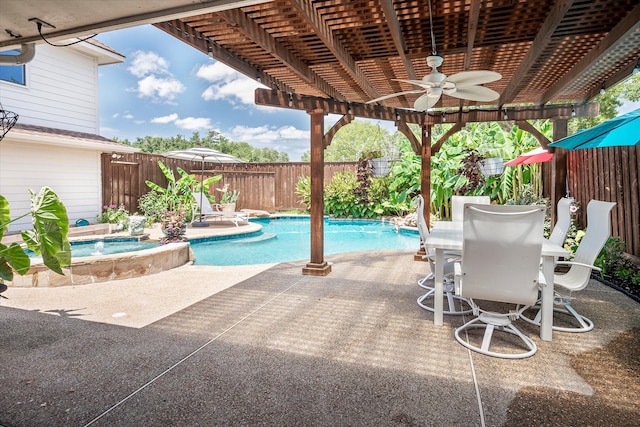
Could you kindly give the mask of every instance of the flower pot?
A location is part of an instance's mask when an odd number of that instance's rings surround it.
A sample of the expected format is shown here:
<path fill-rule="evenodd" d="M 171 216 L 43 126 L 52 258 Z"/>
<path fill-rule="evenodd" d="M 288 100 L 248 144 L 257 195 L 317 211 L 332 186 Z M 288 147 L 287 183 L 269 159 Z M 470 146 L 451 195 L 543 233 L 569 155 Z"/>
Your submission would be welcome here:
<path fill-rule="evenodd" d="M 235 202 L 233 203 L 222 203 L 221 206 L 221 210 L 224 212 L 235 212 L 236 203 Z"/>
<path fill-rule="evenodd" d="M 487 158 L 478 162 L 481 173 L 485 176 L 489 176 L 498 175 L 503 172 L 504 166 L 503 159 L 499 157 L 492 158 Z"/>
<path fill-rule="evenodd" d="M 388 157 L 378 157 L 380 158 L 375 158 L 370 161 L 372 165 L 373 171 L 373 175 L 378 177 L 380 176 L 384 176 L 388 175 Z"/>
<path fill-rule="evenodd" d="M 134 236 L 142 235 L 144 231 L 144 226 L 146 222 L 146 217 L 142 216 L 129 216 L 129 235 Z"/>

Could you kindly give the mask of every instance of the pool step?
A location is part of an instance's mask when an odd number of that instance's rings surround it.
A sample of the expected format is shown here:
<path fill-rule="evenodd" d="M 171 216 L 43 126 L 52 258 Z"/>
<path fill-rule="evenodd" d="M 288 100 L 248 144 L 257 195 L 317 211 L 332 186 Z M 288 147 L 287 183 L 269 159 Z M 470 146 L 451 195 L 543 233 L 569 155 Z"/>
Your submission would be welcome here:
<path fill-rule="evenodd" d="M 231 243 L 242 244 L 246 244 L 259 242 L 273 239 L 277 237 L 275 233 L 264 233 L 260 235 L 255 237 L 248 238 L 234 239 L 230 240 Z"/>

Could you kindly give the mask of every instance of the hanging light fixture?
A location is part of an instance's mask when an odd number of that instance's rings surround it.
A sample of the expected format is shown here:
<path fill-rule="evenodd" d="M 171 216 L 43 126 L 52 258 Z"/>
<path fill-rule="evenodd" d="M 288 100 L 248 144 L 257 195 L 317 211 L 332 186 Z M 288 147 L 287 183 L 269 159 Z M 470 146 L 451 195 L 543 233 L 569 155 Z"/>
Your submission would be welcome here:
<path fill-rule="evenodd" d="M 19 116 L 17 113 L 3 109 L 1 102 L 0 105 L 0 142 L 4 137 L 13 127 L 17 122 Z"/>

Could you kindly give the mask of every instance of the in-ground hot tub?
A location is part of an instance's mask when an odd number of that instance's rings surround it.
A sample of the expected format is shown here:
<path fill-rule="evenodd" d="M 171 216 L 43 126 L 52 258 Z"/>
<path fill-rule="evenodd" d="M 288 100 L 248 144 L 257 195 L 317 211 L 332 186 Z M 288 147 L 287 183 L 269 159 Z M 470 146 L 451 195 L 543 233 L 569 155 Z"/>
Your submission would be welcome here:
<path fill-rule="evenodd" d="M 107 255 L 103 254 L 79 257 L 72 257 L 71 266 L 63 269 L 64 276 L 51 271 L 39 259 L 34 259 L 28 272 L 23 276 L 15 274 L 13 282 L 6 282 L 7 286 L 22 287 L 50 287 L 88 284 L 143 276 L 160 272 L 181 266 L 193 260 L 192 252 L 188 243 L 172 243 L 132 252 L 125 252 Z M 94 239 L 96 243 L 104 239 Z"/>

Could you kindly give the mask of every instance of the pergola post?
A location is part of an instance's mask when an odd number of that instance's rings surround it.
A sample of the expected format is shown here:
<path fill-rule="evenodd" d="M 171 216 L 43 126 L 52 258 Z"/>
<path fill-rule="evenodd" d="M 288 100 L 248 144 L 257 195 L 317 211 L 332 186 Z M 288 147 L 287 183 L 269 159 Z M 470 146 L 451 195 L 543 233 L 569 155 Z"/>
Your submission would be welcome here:
<path fill-rule="evenodd" d="M 324 110 L 316 109 L 307 112 L 310 116 L 310 142 L 311 148 L 310 152 L 311 196 L 310 229 L 311 227 L 310 242 L 310 262 L 306 264 L 302 271 L 303 275 L 326 276 L 331 272 L 331 267 L 324 259 L 324 202 L 323 198 L 324 178 L 324 118 L 325 114 Z"/>
<path fill-rule="evenodd" d="M 553 149 L 553 155 L 551 171 L 551 189 L 550 193 L 551 213 L 551 225 L 555 224 L 557 215 L 557 201 L 566 195 L 567 181 L 567 166 L 566 162 L 567 154 L 567 150 L 560 148 Z M 556 141 L 567 136 L 568 132 L 568 119 L 555 119 L 553 122 L 553 140 Z"/>

